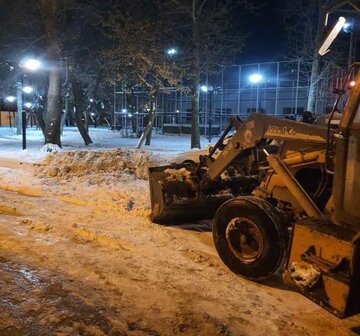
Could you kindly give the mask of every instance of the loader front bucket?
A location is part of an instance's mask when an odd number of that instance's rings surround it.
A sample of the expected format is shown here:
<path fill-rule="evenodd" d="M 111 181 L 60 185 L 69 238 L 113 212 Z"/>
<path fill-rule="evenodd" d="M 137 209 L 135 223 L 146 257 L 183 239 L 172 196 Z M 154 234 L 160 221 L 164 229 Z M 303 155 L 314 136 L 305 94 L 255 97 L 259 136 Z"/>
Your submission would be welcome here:
<path fill-rule="evenodd" d="M 151 221 L 158 223 L 165 223 L 170 224 L 187 220 L 196 220 L 213 218 L 219 206 L 224 202 L 234 196 L 230 193 L 224 192 L 219 193 L 215 192 L 204 192 L 200 189 L 199 180 L 196 171 L 196 166 L 180 164 L 175 164 L 166 166 L 149 168 L 149 177 L 151 200 Z"/>

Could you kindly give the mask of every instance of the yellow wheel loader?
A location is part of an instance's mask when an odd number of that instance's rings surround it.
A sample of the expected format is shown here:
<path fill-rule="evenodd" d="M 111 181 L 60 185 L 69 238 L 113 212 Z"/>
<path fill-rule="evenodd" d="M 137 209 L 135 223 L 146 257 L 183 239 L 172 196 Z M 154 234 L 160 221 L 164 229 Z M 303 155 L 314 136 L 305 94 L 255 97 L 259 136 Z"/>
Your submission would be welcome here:
<path fill-rule="evenodd" d="M 220 139 L 207 155 L 200 158 L 200 163 L 192 165 L 174 165 L 150 168 L 149 174 L 152 208 L 151 217 L 154 222 L 171 224 L 175 221 L 213 217 L 213 237 L 215 246 L 223 262 L 235 273 L 247 279 L 261 282 L 282 271 L 284 281 L 337 316 L 342 317 L 360 312 L 360 106 L 360 72 L 344 109 L 342 118 L 337 129 L 331 129 L 331 115 L 327 127 L 302 123 L 254 113 L 244 122 L 234 117 Z M 227 143 L 223 144 L 224 139 L 232 128 L 235 133 Z M 332 115 L 337 111 L 337 100 Z"/>

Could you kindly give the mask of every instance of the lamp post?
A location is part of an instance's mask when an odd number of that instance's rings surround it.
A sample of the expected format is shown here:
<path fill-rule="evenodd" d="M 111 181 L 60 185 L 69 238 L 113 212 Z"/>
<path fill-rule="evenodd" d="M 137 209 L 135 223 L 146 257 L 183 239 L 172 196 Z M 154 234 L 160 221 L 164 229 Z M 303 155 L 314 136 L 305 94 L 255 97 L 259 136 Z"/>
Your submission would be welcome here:
<path fill-rule="evenodd" d="M 263 80 L 263 76 L 259 73 L 254 73 L 249 76 L 249 80 L 251 84 L 253 84 L 257 86 L 256 106 L 256 112 L 259 112 L 259 85 Z"/>
<path fill-rule="evenodd" d="M 27 147 L 26 138 L 26 110 L 23 105 L 23 93 L 29 94 L 33 91 L 33 87 L 27 86 L 23 87 L 23 80 L 25 71 L 29 71 L 33 72 L 39 69 L 41 65 L 40 61 L 36 59 L 28 58 L 29 59 L 22 60 L 19 64 L 18 69 L 17 92 L 17 131 L 18 135 L 22 133 L 22 146 L 24 151 Z M 19 127 L 20 123 L 22 132 L 21 133 Z"/>
<path fill-rule="evenodd" d="M 202 92 L 207 93 L 205 94 L 209 93 L 209 105 L 208 124 L 208 142 L 211 143 L 212 137 L 212 119 L 213 99 L 214 87 L 212 86 L 202 85 L 200 88 Z"/>

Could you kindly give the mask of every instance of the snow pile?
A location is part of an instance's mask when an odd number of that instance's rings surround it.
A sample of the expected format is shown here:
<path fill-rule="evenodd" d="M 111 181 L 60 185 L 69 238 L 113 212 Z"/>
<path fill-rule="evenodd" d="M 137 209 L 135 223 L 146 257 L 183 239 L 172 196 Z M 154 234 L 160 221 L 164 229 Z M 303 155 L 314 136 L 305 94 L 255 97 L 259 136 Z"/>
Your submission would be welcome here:
<path fill-rule="evenodd" d="M 43 176 L 55 177 L 63 179 L 67 179 L 77 177 L 109 173 L 117 175 L 122 172 L 135 174 L 136 178 L 147 179 L 147 172 L 149 165 L 161 165 L 158 157 L 154 157 L 151 152 L 123 149 L 115 149 L 113 150 L 83 150 L 58 152 L 49 155 L 38 169 L 38 173 Z"/>
<path fill-rule="evenodd" d="M 155 156 L 149 151 L 132 150 L 119 148 L 110 150 L 78 150 L 50 153 L 42 163 L 35 166 L 35 171 L 46 194 L 50 193 L 65 202 L 80 206 L 90 205 L 98 209 L 115 209 L 124 212 L 130 212 L 147 217 L 150 209 L 150 203 L 149 186 L 147 181 L 149 165 L 162 165 L 167 162 L 159 155 Z"/>

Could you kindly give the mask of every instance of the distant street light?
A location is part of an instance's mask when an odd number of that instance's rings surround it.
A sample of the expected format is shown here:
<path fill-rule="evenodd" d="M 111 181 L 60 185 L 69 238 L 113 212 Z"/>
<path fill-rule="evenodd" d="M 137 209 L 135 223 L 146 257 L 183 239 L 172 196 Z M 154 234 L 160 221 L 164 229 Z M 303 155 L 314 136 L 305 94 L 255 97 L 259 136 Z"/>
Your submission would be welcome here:
<path fill-rule="evenodd" d="M 356 84 L 357 83 L 353 80 L 351 81 L 350 81 L 349 85 L 350 87 L 354 87 Z"/>
<path fill-rule="evenodd" d="M 126 113 L 127 111 L 127 109 L 122 109 L 122 113 Z"/>
<path fill-rule="evenodd" d="M 346 20 L 343 24 L 342 28 L 346 33 L 350 31 L 350 27 L 353 25 L 349 22 L 347 21 Z"/>
<path fill-rule="evenodd" d="M 132 117 L 132 114 L 130 113 L 128 113 L 128 117 Z"/>
<path fill-rule="evenodd" d="M 15 102 L 16 98 L 17 97 L 12 96 L 8 96 L 7 98 L 6 96 L 6 101 L 10 102 L 11 103 Z"/>
<path fill-rule="evenodd" d="M 263 80 L 263 76 L 262 75 L 258 73 L 255 73 L 249 76 L 249 81 L 253 84 L 258 84 Z"/>
<path fill-rule="evenodd" d="M 92 99 L 89 99 L 90 103 L 94 102 L 94 99 L 90 98 Z"/>
<path fill-rule="evenodd" d="M 40 61 L 35 59 L 28 59 L 20 64 L 20 67 L 24 68 L 31 71 L 35 71 L 39 69 L 41 65 Z"/>
<path fill-rule="evenodd" d="M 170 48 L 167 50 L 167 54 L 170 56 L 173 56 L 177 54 L 177 50 L 174 48 Z"/>
<path fill-rule="evenodd" d="M 200 88 L 202 92 L 207 93 L 209 89 L 207 85 L 202 85 Z"/>
<path fill-rule="evenodd" d="M 33 88 L 29 86 L 25 86 L 24 88 L 23 86 L 23 92 L 27 94 L 31 94 L 29 93 L 33 92 Z"/>
<path fill-rule="evenodd" d="M 32 103 L 28 102 L 23 105 L 27 108 L 31 108 L 32 107 Z"/>

